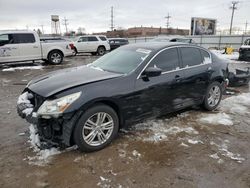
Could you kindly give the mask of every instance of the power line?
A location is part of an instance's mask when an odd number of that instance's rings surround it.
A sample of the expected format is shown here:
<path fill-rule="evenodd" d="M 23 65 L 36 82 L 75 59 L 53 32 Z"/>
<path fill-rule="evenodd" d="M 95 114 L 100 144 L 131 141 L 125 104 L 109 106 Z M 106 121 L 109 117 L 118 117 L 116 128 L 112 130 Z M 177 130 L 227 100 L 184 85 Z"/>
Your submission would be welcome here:
<path fill-rule="evenodd" d="M 236 5 L 240 2 L 236 1 L 232 1 L 232 6 L 229 8 L 232 9 L 232 12 L 230 26 L 230 32 L 229 32 L 231 36 L 232 31 L 232 27 L 233 23 L 234 12 L 237 8 Z"/>
<path fill-rule="evenodd" d="M 112 32 L 114 29 L 114 9 L 112 5 L 111 8 L 111 28 L 110 26 Z"/>
<path fill-rule="evenodd" d="M 170 25 L 170 19 L 171 17 L 168 12 L 168 16 L 164 17 L 167 19 L 166 26 L 168 29 Z"/>
<path fill-rule="evenodd" d="M 67 28 L 68 24 L 69 26 L 68 19 L 67 20 L 65 16 L 63 20 L 62 19 L 63 23 L 64 27 L 65 26 L 66 33 L 68 33 L 68 26 Z"/>

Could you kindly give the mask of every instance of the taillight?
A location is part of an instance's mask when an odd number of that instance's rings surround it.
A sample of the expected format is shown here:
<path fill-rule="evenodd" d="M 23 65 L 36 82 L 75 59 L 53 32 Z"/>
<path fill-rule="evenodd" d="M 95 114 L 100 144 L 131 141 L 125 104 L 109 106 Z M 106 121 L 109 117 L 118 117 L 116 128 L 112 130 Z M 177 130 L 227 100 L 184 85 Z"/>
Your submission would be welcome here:
<path fill-rule="evenodd" d="M 72 51 L 75 47 L 74 44 L 70 43 L 69 45 Z"/>

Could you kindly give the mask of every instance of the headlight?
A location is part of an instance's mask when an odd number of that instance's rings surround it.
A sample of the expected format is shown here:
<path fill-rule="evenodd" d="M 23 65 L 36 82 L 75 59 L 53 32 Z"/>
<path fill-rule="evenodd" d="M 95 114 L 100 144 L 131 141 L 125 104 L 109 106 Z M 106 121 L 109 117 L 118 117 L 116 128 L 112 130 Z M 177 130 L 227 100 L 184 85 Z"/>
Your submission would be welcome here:
<path fill-rule="evenodd" d="M 38 110 L 38 115 L 58 115 L 62 113 L 75 101 L 81 96 L 81 92 L 76 92 L 78 93 L 71 94 L 61 98 L 57 99 L 51 101 L 47 100 L 42 104 Z"/>

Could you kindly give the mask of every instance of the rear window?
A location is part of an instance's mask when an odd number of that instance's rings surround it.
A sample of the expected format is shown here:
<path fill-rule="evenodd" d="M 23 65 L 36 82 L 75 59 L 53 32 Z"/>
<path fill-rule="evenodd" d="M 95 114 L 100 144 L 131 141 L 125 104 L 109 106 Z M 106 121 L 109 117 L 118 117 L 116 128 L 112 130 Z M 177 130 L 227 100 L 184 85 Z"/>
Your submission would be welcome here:
<path fill-rule="evenodd" d="M 97 38 L 93 36 L 94 37 L 88 37 L 88 41 L 98 41 L 98 39 Z"/>
<path fill-rule="evenodd" d="M 16 44 L 25 43 L 33 43 L 35 42 L 35 38 L 33 34 L 31 33 L 26 33 L 28 34 L 24 33 L 26 34 L 11 34 L 13 38 L 14 42 L 12 42 Z"/>
<path fill-rule="evenodd" d="M 107 41 L 107 38 L 103 36 L 98 37 L 103 41 Z"/>
<path fill-rule="evenodd" d="M 183 67 L 187 67 L 192 66 L 199 65 L 203 63 L 200 51 L 198 48 L 187 47 L 183 47 L 181 48 L 180 49 L 183 63 Z"/>
<path fill-rule="evenodd" d="M 201 54 L 202 58 L 202 63 L 205 64 L 213 62 L 211 60 L 210 54 L 204 50 L 200 49 Z"/>

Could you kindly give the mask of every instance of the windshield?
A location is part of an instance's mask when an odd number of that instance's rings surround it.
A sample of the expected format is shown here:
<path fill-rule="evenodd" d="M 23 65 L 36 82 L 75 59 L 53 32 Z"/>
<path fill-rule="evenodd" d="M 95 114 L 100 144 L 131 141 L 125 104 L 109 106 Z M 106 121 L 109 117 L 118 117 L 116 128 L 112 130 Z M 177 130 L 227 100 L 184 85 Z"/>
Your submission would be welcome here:
<path fill-rule="evenodd" d="M 118 49 L 105 55 L 100 58 L 89 65 L 106 71 L 118 73 L 127 74 L 131 72 L 136 69 L 145 58 L 149 55 L 151 51 L 150 50 L 142 49 L 136 49 L 138 50 L 130 49 Z"/>

